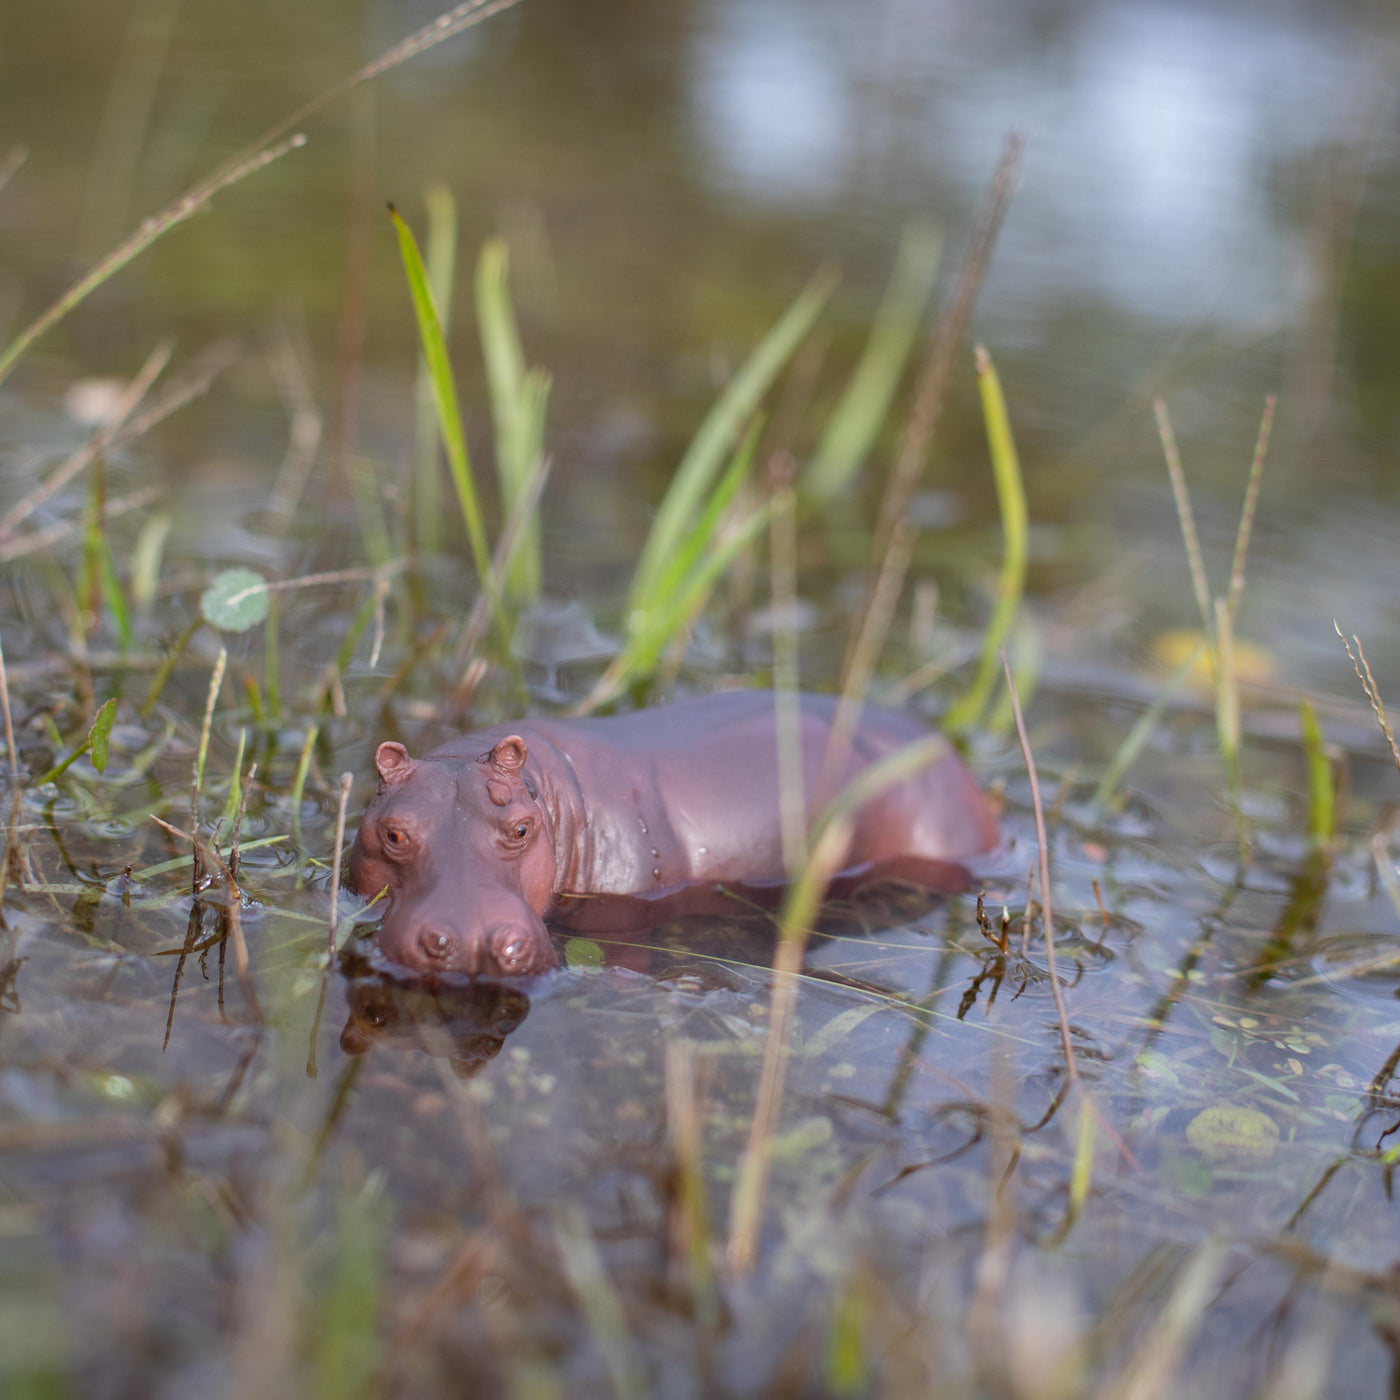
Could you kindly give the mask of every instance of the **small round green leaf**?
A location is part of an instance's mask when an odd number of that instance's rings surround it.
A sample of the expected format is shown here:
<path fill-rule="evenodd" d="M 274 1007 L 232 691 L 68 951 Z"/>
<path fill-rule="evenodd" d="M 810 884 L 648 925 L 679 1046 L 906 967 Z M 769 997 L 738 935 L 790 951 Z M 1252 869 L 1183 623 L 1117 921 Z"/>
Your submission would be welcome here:
<path fill-rule="evenodd" d="M 1208 1160 L 1222 1160 L 1227 1158 L 1264 1160 L 1272 1155 L 1280 1140 L 1280 1131 L 1276 1123 L 1263 1112 L 1245 1105 L 1217 1104 L 1199 1112 L 1187 1127 L 1186 1136 L 1191 1145 Z"/>
<path fill-rule="evenodd" d="M 206 622 L 223 631 L 240 632 L 261 623 L 268 615 L 270 594 L 265 580 L 255 571 L 244 568 L 234 568 L 219 573 L 201 597 L 201 612 Z"/>
<path fill-rule="evenodd" d="M 564 953 L 566 963 L 570 968 L 593 967 L 602 966 L 604 961 L 603 951 L 599 944 L 591 940 L 579 937 L 568 938 L 565 944 Z"/>
<path fill-rule="evenodd" d="M 104 773 L 108 762 L 110 735 L 116 715 L 117 707 L 117 698 L 111 698 L 102 705 L 94 717 L 89 734 L 89 758 L 99 774 Z"/>

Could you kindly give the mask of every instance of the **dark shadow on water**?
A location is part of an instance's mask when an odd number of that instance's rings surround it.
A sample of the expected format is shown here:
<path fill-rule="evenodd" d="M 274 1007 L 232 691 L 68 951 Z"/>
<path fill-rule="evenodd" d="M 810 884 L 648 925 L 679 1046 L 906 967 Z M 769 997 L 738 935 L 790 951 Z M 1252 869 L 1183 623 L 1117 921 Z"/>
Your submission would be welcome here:
<path fill-rule="evenodd" d="M 450 977 L 427 979 L 392 973 L 373 966 L 366 958 L 349 954 L 341 964 L 348 981 L 346 996 L 349 1012 L 339 1043 L 346 1055 L 361 1056 L 377 1045 L 418 1049 L 433 1056 L 447 1059 L 459 1077 L 475 1077 L 498 1055 L 508 1036 L 522 1024 L 530 1009 L 530 996 L 520 987 L 505 983 Z"/>

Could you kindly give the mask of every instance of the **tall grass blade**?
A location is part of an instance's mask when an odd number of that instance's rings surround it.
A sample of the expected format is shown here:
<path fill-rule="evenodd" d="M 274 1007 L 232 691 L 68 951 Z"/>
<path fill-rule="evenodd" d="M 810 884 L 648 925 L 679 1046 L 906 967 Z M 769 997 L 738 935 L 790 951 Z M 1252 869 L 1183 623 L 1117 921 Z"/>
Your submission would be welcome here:
<path fill-rule="evenodd" d="M 512 511 L 526 488 L 543 450 L 544 419 L 550 384 L 549 377 L 540 370 L 528 372 L 508 287 L 509 257 L 505 241 L 496 238 L 483 246 L 478 262 L 475 283 L 477 316 L 492 405 L 496 445 L 496 465 L 505 512 Z M 515 559 L 504 585 L 509 596 L 521 602 L 538 598 L 541 580 L 540 542 L 537 518 L 526 522 Z"/>
<path fill-rule="evenodd" d="M 456 389 L 441 322 L 427 278 L 427 272 L 412 231 L 391 204 L 389 211 L 394 223 L 420 335 L 420 340 L 430 376 L 440 427 L 480 586 L 487 594 L 495 592 L 482 513 L 472 473 Z"/>
<path fill-rule="evenodd" d="M 239 811 L 242 801 L 243 785 L 242 768 L 246 747 L 247 732 L 245 728 L 240 728 L 238 746 L 231 772 L 229 792 L 218 825 L 222 829 L 231 829 Z"/>
<path fill-rule="evenodd" d="M 835 288 L 836 274 L 826 269 L 817 275 L 762 341 L 713 406 L 685 452 L 653 524 L 634 576 L 627 606 L 629 630 L 633 630 L 631 619 L 651 606 L 654 584 L 688 531 L 726 457 L 773 382 L 807 334 Z"/>
<path fill-rule="evenodd" d="M 415 387 L 413 500 L 416 550 L 421 558 L 439 552 L 441 542 L 439 453 L 442 440 L 437 416 L 432 379 L 425 357 L 421 359 Z M 445 336 L 449 332 L 455 273 L 457 241 L 457 215 L 455 199 L 446 184 L 435 184 L 427 190 L 425 200 L 427 223 L 425 262 L 428 284 Z"/>
<path fill-rule="evenodd" d="M 915 224 L 905 229 L 890 282 L 860 361 L 800 481 L 800 492 L 807 501 L 823 502 L 842 492 L 863 464 L 885 419 L 904 373 L 933 287 L 942 249 L 941 233 L 929 227 Z"/>
<path fill-rule="evenodd" d="M 651 676 L 664 652 L 702 610 L 713 589 L 739 553 L 768 522 L 771 507 L 765 503 L 723 532 L 722 528 L 738 489 L 750 473 L 762 426 L 762 420 L 754 420 L 700 516 L 666 562 L 652 589 L 652 605 L 643 613 L 629 617 L 630 630 L 623 648 L 579 709 L 586 712 L 610 701 L 634 682 Z"/>
<path fill-rule="evenodd" d="M 1325 852 L 1330 850 L 1335 836 L 1336 818 L 1336 797 L 1334 776 L 1323 733 L 1314 708 L 1305 697 L 1299 701 L 1299 714 L 1309 793 L 1308 818 L 1309 839 L 1314 851 Z"/>
<path fill-rule="evenodd" d="M 1004 551 L 993 614 L 985 635 L 977 671 L 967 691 L 943 719 L 945 729 L 956 734 L 976 724 L 985 710 L 1000 668 L 998 657 L 1013 624 L 1024 592 L 1028 555 L 1028 511 L 1018 456 L 1000 381 L 986 348 L 976 347 L 977 372 L 985 425 L 991 454 L 1004 535 Z"/>

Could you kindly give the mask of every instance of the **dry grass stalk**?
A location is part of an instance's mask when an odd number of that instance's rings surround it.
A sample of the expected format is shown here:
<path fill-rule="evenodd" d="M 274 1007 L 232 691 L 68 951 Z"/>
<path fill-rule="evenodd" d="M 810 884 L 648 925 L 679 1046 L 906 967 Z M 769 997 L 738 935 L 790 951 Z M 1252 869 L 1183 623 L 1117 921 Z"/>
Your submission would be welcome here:
<path fill-rule="evenodd" d="M 1209 635 L 1212 629 L 1213 613 L 1208 582 L 1191 503 L 1171 422 L 1165 401 L 1157 397 L 1153 405 L 1186 551 L 1193 589 L 1205 632 Z"/>
<path fill-rule="evenodd" d="M 81 518 L 71 521 L 62 521 L 44 529 L 27 533 L 0 544 L 0 563 L 8 563 L 18 558 L 51 550 L 53 546 L 86 528 L 86 521 Z M 162 488 L 148 487 L 108 501 L 103 507 L 103 517 L 108 520 L 146 508 L 167 493 Z M 88 658 L 96 665 L 96 656 Z"/>
<path fill-rule="evenodd" d="M 293 128 L 340 96 L 516 3 L 518 0 L 469 0 L 453 8 L 301 107 L 189 189 L 158 214 L 145 220 L 130 237 L 105 257 L 14 339 L 0 355 L 0 382 L 4 379 L 25 350 L 101 285 L 172 228 L 194 216 L 222 191 L 306 143 L 304 134 L 287 135 Z"/>
<path fill-rule="evenodd" d="M 165 367 L 173 351 L 173 341 L 167 339 L 156 346 L 114 406 L 109 418 L 84 446 L 78 449 L 39 486 L 10 508 L 0 519 L 0 540 L 12 535 L 16 527 L 83 470 L 104 454 L 117 439 L 118 433 Z"/>
<path fill-rule="evenodd" d="M 918 530 L 907 518 L 900 518 L 895 527 L 866 610 L 848 648 L 840 698 L 823 759 L 817 795 L 818 802 L 826 802 L 839 786 L 871 677 L 883 651 L 895 613 Z"/>
<path fill-rule="evenodd" d="M 872 547 L 872 562 L 879 563 L 879 575 L 871 587 L 863 612 L 873 615 L 877 596 L 892 589 L 897 596 L 902 589 L 903 573 L 891 548 L 897 529 L 906 519 L 942 410 L 956 358 L 1018 174 L 1023 143 L 1019 133 L 1009 135 L 989 186 L 987 204 L 971 248 L 963 263 L 945 311 L 940 318 L 917 385 L 914 402 L 882 503 Z M 847 658 L 853 657 L 865 628 L 864 620 L 853 632 Z"/>
<path fill-rule="evenodd" d="M 5 738 L 12 780 L 17 782 L 19 778 L 19 769 L 17 749 L 14 736 L 10 695 L 3 651 L 3 644 L 0 642 L 0 705 L 3 709 L 3 718 Z M 0 885 L 5 877 L 5 872 L 0 872 Z"/>
<path fill-rule="evenodd" d="M 240 181 L 305 142 L 304 136 L 297 135 L 279 144 L 257 152 L 208 178 L 177 199 L 159 214 L 144 221 L 136 232 L 105 257 L 17 336 L 0 356 L 0 383 L 6 378 L 20 356 L 38 339 L 112 276 L 172 228 L 194 216 L 221 190 Z"/>
<path fill-rule="evenodd" d="M 1358 636 L 1354 634 L 1349 643 L 1334 618 L 1334 628 L 1341 639 L 1368 701 L 1383 733 L 1396 768 L 1400 771 L 1400 750 L 1386 710 L 1375 682 Z M 1356 652 L 1352 652 L 1352 643 L 1355 643 Z"/>
<path fill-rule="evenodd" d="M 1049 844 L 1037 770 L 1009 662 L 1003 649 L 1002 660 L 1017 734 L 1029 780 L 1038 845 L 1040 901 L 1048 973 L 1056 1010 L 1067 1073 L 1071 1081 L 1078 1082 L 1078 1073 L 1061 986 L 1057 973 L 1049 860 Z"/>
<path fill-rule="evenodd" d="M 1233 556 L 1228 596 L 1229 623 L 1234 624 L 1245 583 L 1245 567 L 1255 517 L 1263 468 L 1270 440 L 1278 396 L 1271 393 L 1266 398 L 1247 484 L 1245 497 Z"/>
<path fill-rule="evenodd" d="M 340 884 L 340 873 L 344 842 L 347 807 L 353 779 L 352 772 L 345 772 L 340 775 L 337 814 L 332 859 L 329 909 L 328 952 L 333 958 L 336 950 L 338 907 Z"/>
<path fill-rule="evenodd" d="M 797 603 L 796 462 L 788 450 L 779 450 L 770 460 L 768 470 L 772 506 L 769 523 L 770 591 L 774 621 L 772 641 L 781 834 L 785 870 L 801 870 L 807 855 L 806 802 L 801 745 L 800 676 L 800 648 L 796 620 Z"/>

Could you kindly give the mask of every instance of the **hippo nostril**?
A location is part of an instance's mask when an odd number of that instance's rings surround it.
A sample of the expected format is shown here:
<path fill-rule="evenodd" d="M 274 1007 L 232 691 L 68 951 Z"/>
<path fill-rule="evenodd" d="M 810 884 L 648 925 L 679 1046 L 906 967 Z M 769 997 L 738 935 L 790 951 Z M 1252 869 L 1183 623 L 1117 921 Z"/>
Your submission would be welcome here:
<path fill-rule="evenodd" d="M 519 972 L 528 962 L 530 949 L 530 941 L 527 934 L 522 929 L 497 929 L 492 941 L 496 960 L 501 970 L 507 974 Z"/>
<path fill-rule="evenodd" d="M 447 934 L 437 930 L 425 929 L 419 935 L 418 942 L 420 950 L 431 961 L 437 963 L 446 962 L 452 950 L 452 940 Z"/>

